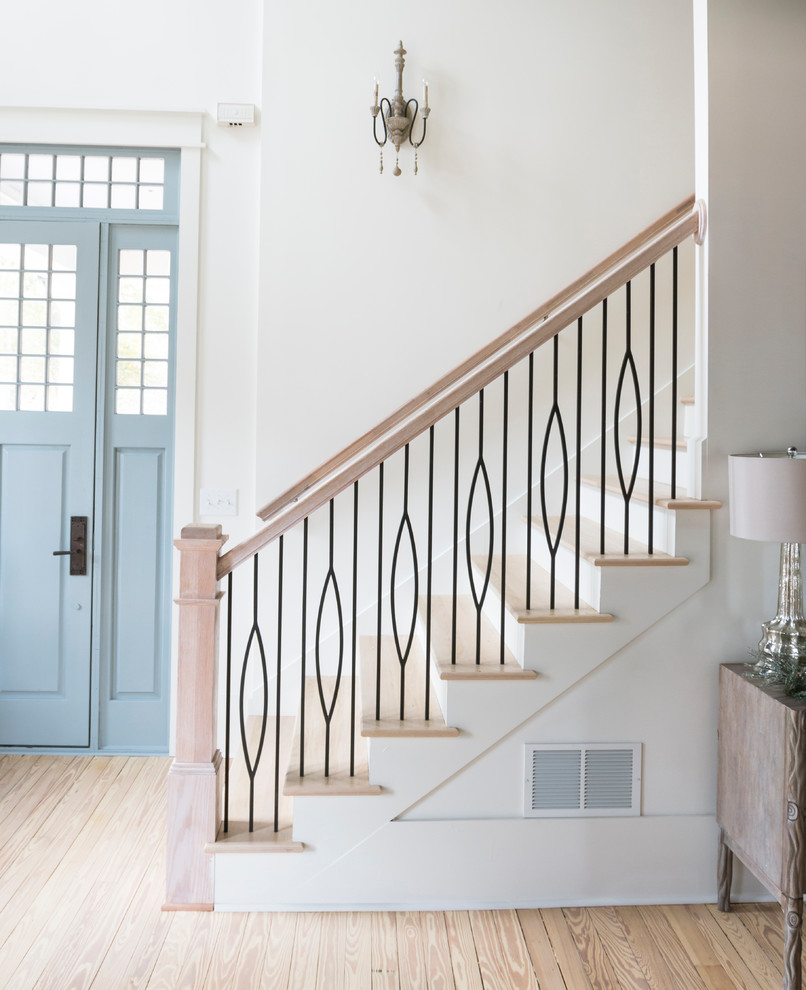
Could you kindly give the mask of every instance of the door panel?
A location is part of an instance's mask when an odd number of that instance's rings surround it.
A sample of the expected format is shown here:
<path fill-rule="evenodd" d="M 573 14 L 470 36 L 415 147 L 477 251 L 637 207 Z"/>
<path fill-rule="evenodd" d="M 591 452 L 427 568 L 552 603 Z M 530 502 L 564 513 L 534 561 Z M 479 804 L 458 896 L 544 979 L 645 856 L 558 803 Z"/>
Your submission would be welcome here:
<path fill-rule="evenodd" d="M 0 745 L 84 747 L 89 745 L 92 591 L 92 530 L 94 470 L 99 226 L 92 223 L 4 222 L 0 222 Z M 70 518 L 76 514 L 89 517 L 88 575 L 70 576 L 70 556 L 53 556 L 54 551 L 70 549 Z"/>
<path fill-rule="evenodd" d="M 102 497 L 104 542 L 100 637 L 100 748 L 164 752 L 168 745 L 169 710 L 171 569 L 175 320 L 176 228 L 117 225 L 110 230 L 104 454 L 105 472 Z"/>

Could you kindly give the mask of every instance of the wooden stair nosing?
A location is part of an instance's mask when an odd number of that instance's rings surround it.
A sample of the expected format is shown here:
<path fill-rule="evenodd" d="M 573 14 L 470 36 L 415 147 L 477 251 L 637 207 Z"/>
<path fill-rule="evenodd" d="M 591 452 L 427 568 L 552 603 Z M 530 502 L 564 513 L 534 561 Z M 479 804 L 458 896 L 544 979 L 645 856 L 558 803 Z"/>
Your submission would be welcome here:
<path fill-rule="evenodd" d="M 500 635 L 486 616 L 482 616 L 481 661 L 475 662 L 476 645 L 475 638 L 476 612 L 470 596 L 457 596 L 457 638 L 456 663 L 452 663 L 453 645 L 453 598 L 448 595 L 431 596 L 431 643 L 432 661 L 441 680 L 495 680 L 499 681 L 518 680 L 534 680 L 538 672 L 522 667 L 509 650 L 505 651 L 506 663 L 500 664 Z M 420 598 L 421 620 L 426 606 L 426 598 Z"/>
<path fill-rule="evenodd" d="M 679 493 L 675 498 L 671 498 L 671 486 L 666 483 L 655 481 L 654 486 L 655 492 L 653 501 L 656 507 L 677 511 L 682 510 L 710 510 L 722 508 L 722 503 L 717 500 L 698 499 Z M 648 505 L 649 500 L 648 485 L 646 479 L 637 479 L 630 499 Z M 621 496 L 623 495 L 617 476 L 610 475 L 605 477 L 605 491 Z M 600 490 L 601 486 L 601 478 L 593 476 L 583 476 L 580 482 L 588 487 Z M 678 486 L 678 492 L 683 491 Z"/>
<path fill-rule="evenodd" d="M 552 610 L 548 605 L 526 609 L 526 555 L 508 555 L 505 591 L 506 607 L 519 624 L 588 623 L 611 622 L 614 617 L 609 613 L 600 612 L 585 602 L 581 602 L 578 608 L 573 605 L 573 593 L 559 582 L 555 584 L 555 606 Z M 543 567 L 532 560 L 532 599 L 542 598 L 550 600 L 550 577 Z M 501 556 L 496 554 L 493 559 L 490 580 L 500 600 L 501 582 Z M 482 574 L 486 569 L 486 559 L 475 555 L 472 560 L 474 566 Z M 558 599 L 563 603 L 559 607 L 556 603 Z"/>
<path fill-rule="evenodd" d="M 351 732 L 349 706 L 345 701 L 350 693 L 352 678 L 342 677 L 331 723 L 328 775 L 325 775 L 324 759 L 326 728 L 320 702 L 316 677 L 311 676 L 306 679 L 305 704 L 305 753 L 304 776 L 299 773 L 301 748 L 300 731 L 302 720 L 297 718 L 293 745 L 283 786 L 283 795 L 290 796 L 366 796 L 381 794 L 383 787 L 369 782 L 366 749 L 366 744 L 356 735 L 355 748 L 354 774 L 350 775 L 349 743 Z M 323 678 L 323 688 L 328 698 L 333 689 L 335 678 Z"/>
<path fill-rule="evenodd" d="M 606 550 L 604 555 L 600 554 L 599 524 L 587 519 L 580 519 L 580 557 L 596 567 L 631 566 L 649 567 L 654 566 L 688 566 L 689 558 L 670 555 L 660 551 L 649 553 L 646 545 L 634 540 L 630 540 L 630 554 L 623 554 L 623 534 L 611 529 L 605 529 L 605 540 Z M 560 543 L 567 549 L 574 553 L 576 547 L 574 534 L 576 518 L 572 516 L 566 516 Z M 543 532 L 543 518 L 533 516 L 531 522 L 532 526 Z M 556 528 L 559 521 L 558 517 L 549 517 L 549 525 Z"/>

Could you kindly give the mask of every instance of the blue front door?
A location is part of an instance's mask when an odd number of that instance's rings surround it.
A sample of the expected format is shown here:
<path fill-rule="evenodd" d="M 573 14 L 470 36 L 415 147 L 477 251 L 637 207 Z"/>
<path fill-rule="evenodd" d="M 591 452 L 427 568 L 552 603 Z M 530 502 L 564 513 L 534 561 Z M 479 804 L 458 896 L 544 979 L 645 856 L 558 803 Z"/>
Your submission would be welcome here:
<path fill-rule="evenodd" d="M 98 317 L 99 224 L 90 223 L 0 222 L 0 745 L 84 747 L 90 745 L 91 666 L 96 388 Z M 71 517 L 86 518 L 86 566 L 84 574 L 70 574 L 76 556 L 53 554 L 71 548 Z"/>

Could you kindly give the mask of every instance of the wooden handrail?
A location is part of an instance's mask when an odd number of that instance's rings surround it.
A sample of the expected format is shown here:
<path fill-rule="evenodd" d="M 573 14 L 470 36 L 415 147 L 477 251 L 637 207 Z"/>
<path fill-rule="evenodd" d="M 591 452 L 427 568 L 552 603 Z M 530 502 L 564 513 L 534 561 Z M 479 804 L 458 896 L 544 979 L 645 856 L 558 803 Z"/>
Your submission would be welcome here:
<path fill-rule="evenodd" d="M 687 238 L 704 232 L 704 209 L 692 196 L 504 333 L 320 467 L 264 507 L 258 514 L 268 525 L 220 557 L 218 565 L 219 581 L 241 563 L 341 492 L 531 353 Z"/>

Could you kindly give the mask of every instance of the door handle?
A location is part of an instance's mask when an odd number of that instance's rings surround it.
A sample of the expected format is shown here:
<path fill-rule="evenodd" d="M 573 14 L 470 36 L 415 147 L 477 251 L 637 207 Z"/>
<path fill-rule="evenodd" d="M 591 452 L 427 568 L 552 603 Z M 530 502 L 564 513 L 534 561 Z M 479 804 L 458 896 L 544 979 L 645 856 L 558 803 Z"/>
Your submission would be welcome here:
<path fill-rule="evenodd" d="M 79 576 L 87 574 L 86 538 L 88 517 L 84 516 L 72 516 L 70 528 L 70 550 L 53 551 L 53 556 L 70 555 L 70 576 Z"/>

